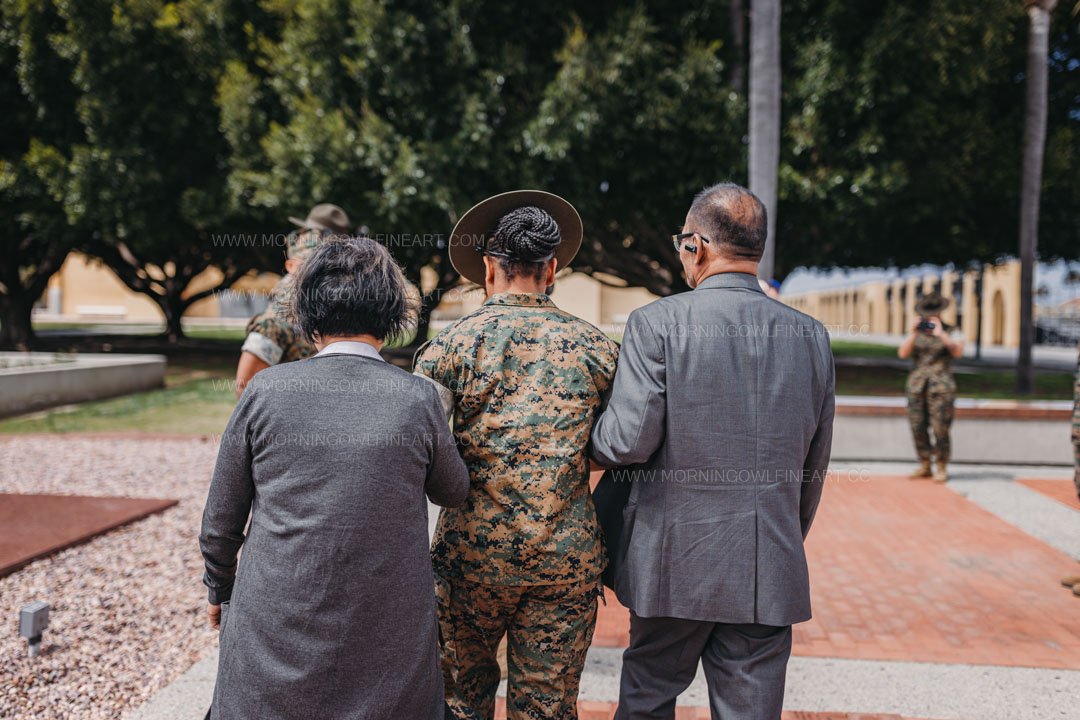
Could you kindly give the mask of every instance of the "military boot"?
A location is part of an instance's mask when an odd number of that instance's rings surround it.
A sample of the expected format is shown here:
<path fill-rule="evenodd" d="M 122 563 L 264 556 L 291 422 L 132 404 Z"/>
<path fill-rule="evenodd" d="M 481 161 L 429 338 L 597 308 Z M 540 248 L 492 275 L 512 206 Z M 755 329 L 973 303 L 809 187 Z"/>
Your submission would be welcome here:
<path fill-rule="evenodd" d="M 948 458 L 939 458 L 935 464 L 935 470 L 933 474 L 933 480 L 936 482 L 943 483 L 948 480 L 947 466 Z"/>
<path fill-rule="evenodd" d="M 913 479 L 918 479 L 929 478 L 932 476 L 931 465 L 929 458 L 920 460 L 920 465 L 909 477 Z"/>
<path fill-rule="evenodd" d="M 1080 575 L 1070 575 L 1072 576 L 1067 576 L 1061 580 L 1061 584 L 1065 587 L 1073 588 L 1080 585 Z"/>

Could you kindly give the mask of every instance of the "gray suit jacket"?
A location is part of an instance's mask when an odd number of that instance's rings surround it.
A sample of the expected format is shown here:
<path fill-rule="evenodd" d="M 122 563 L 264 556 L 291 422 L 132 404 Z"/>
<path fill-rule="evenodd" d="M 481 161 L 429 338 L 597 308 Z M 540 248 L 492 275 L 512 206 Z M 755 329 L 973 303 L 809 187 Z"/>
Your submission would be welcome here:
<path fill-rule="evenodd" d="M 636 466 L 616 472 L 617 479 L 634 481 L 626 509 L 615 585 L 618 598 L 640 616 L 783 626 L 807 620 L 811 617 L 808 573 L 803 546 L 821 496 L 831 448 L 835 376 L 828 334 L 819 322 L 765 295 L 752 275 L 731 273 L 708 277 L 694 291 L 658 300 L 634 312 L 628 320 L 610 402 L 592 432 L 592 455 L 607 466 Z"/>

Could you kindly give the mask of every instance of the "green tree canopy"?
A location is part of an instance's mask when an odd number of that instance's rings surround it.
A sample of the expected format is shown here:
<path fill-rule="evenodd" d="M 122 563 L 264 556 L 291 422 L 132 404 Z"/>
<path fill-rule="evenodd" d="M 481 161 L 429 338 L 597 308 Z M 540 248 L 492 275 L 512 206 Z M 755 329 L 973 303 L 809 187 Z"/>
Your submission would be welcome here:
<path fill-rule="evenodd" d="M 417 284 L 422 266 L 434 269 L 439 291 L 456 282 L 442 241 L 461 212 L 491 193 L 534 185 L 563 195 L 579 206 L 587 236 L 575 268 L 664 294 L 684 288 L 667 236 L 680 225 L 695 191 L 718 180 L 746 181 L 745 46 L 739 43 L 743 0 L 525 3 L 461 0 L 434 4 L 417 0 L 186 0 L 164 3 L 147 0 L 1 0 L 0 64 L 8 71 L 0 89 L 15 110 L 4 118 L 0 206 L 16 219 L 17 235 L 83 246 L 109 263 L 129 286 L 158 301 L 176 335 L 181 314 L 196 296 L 187 290 L 192 277 L 211 264 L 223 268 L 226 285 L 249 268 L 280 269 L 280 246 L 216 241 L 284 230 L 287 215 L 303 214 L 315 202 L 336 202 L 391 249 Z M 783 114 L 777 235 L 777 275 L 799 266 L 849 266 L 992 260 L 1016 249 L 1026 27 L 1022 3 L 938 3 L 931 0 L 787 0 L 783 5 Z M 1077 20 L 1062 3 L 1052 25 L 1049 127 L 1039 248 L 1044 258 L 1080 255 L 1078 139 L 1080 84 Z M 20 268 L 50 269 L 24 249 Z"/>

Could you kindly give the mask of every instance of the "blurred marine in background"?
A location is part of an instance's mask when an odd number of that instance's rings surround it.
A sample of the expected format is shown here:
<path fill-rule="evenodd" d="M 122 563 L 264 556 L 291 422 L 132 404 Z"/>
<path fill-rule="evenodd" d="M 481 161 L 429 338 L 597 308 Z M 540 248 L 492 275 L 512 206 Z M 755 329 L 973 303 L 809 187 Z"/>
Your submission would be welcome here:
<path fill-rule="evenodd" d="M 314 206 L 305 219 L 290 217 L 290 221 L 301 229 L 289 236 L 286 249 L 285 274 L 274 288 L 267 308 L 250 320 L 246 328 L 246 335 L 237 369 L 235 385 L 238 398 L 248 383 L 259 371 L 282 362 L 289 362 L 313 355 L 316 349 L 295 326 L 288 315 L 294 277 L 305 259 L 325 237 L 350 234 L 350 219 L 343 209 L 335 205 L 326 203 Z"/>
<path fill-rule="evenodd" d="M 924 295 L 917 303 L 915 309 L 917 317 L 908 336 L 899 347 L 898 356 L 902 359 L 912 358 L 913 366 L 906 383 L 908 416 L 920 465 L 911 478 L 931 478 L 941 483 L 947 480 L 947 466 L 951 453 L 950 430 L 954 415 L 956 385 L 952 368 L 953 360 L 963 355 L 963 341 L 951 339 L 939 315 L 949 306 L 949 299 L 935 291 Z M 937 464 L 932 471 L 931 460 Z"/>
<path fill-rule="evenodd" d="M 1080 500 L 1080 357 L 1078 357 L 1077 369 L 1074 378 L 1074 407 L 1072 427 L 1072 442 L 1074 450 L 1074 483 L 1078 498 Z M 1061 582 L 1064 586 L 1072 588 L 1073 594 L 1080 597 L 1080 573 L 1065 577 Z"/>

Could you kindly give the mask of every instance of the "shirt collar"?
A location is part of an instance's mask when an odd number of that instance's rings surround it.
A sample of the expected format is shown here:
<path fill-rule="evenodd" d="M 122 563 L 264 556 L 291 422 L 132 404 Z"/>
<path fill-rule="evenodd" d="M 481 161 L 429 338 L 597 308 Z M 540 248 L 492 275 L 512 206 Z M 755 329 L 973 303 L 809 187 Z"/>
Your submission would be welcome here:
<path fill-rule="evenodd" d="M 749 289 L 764 294 L 757 277 L 748 273 L 734 272 L 723 272 L 708 277 L 701 281 L 694 290 L 725 288 Z"/>
<path fill-rule="evenodd" d="M 341 354 L 356 355 L 384 361 L 384 360 L 376 348 L 368 343 L 359 341 L 337 341 L 331 343 L 318 352 L 316 356 L 322 356 L 334 354 Z"/>
<path fill-rule="evenodd" d="M 493 295 L 485 301 L 484 305 L 520 306 L 531 307 L 554 307 L 553 303 L 548 295 L 541 293 L 513 293 L 507 292 Z"/>

